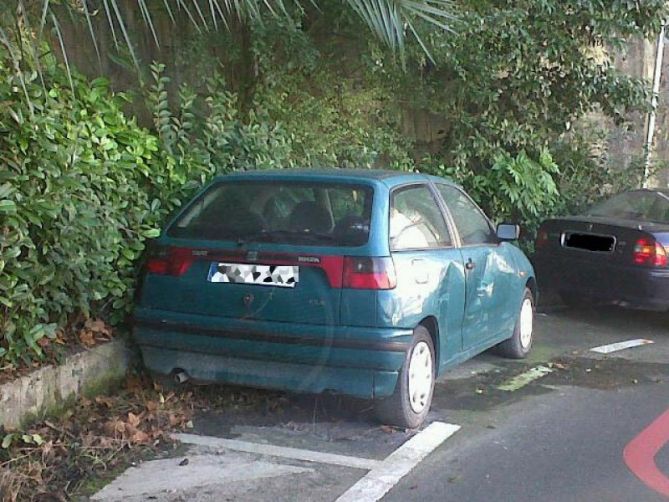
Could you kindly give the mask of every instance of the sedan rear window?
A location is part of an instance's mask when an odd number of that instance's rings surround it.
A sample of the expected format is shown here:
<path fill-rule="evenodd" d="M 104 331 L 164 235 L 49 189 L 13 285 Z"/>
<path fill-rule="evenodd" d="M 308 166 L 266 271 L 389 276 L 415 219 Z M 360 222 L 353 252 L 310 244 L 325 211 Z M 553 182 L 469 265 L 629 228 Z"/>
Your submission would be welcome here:
<path fill-rule="evenodd" d="M 166 232 L 169 236 L 179 238 L 211 240 L 232 240 L 240 242 L 273 242 L 287 244 L 340 246 L 359 246 L 367 243 L 369 232 L 373 190 L 369 186 L 317 182 L 265 181 L 240 181 L 218 183 L 199 196 Z"/>
<path fill-rule="evenodd" d="M 587 216 L 606 217 L 618 218 L 646 222 L 669 223 L 669 197 L 661 192 L 647 191 L 633 191 L 619 194 L 592 207 L 586 214 Z"/>

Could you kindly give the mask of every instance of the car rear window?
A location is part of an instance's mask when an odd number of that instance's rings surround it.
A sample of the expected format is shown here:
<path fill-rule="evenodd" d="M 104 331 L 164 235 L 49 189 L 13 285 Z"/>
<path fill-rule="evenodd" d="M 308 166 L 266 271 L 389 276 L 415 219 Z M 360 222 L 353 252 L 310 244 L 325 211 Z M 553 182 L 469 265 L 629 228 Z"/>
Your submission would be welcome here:
<path fill-rule="evenodd" d="M 230 181 L 216 184 L 201 194 L 171 226 L 167 231 L 167 235 L 178 238 L 213 240 L 232 240 L 240 242 L 273 242 L 285 244 L 338 246 L 360 246 L 368 241 L 373 193 L 372 187 L 362 185 L 316 182 L 266 181 Z"/>
<path fill-rule="evenodd" d="M 669 223 L 669 197 L 660 192 L 646 191 L 634 191 L 619 194 L 590 208 L 586 213 L 587 216 L 608 217 L 650 222 L 663 223 Z"/>

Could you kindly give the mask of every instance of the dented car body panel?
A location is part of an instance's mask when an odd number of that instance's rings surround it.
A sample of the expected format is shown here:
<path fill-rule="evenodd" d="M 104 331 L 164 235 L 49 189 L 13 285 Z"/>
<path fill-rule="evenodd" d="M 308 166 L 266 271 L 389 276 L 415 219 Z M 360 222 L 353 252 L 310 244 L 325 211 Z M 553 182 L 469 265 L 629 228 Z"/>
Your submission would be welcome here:
<path fill-rule="evenodd" d="M 439 372 L 511 337 L 525 288 L 534 282 L 533 268 L 522 252 L 510 243 L 497 241 L 473 245 L 464 244 L 444 199 L 440 198 L 437 183 L 458 188 L 447 180 L 420 174 L 364 170 L 286 170 L 241 173 L 218 178 L 195 197 L 166 227 L 146 265 L 134 315 L 133 333 L 143 354 L 145 366 L 162 375 L 181 370 L 194 379 L 311 393 L 331 391 L 367 398 L 383 397 L 392 394 L 414 331 L 419 324 L 429 326 L 434 338 Z M 230 194 L 236 183 L 245 190 L 244 198 L 253 198 L 252 215 L 223 206 L 216 213 L 217 191 Z M 400 219 L 394 218 L 394 194 L 409 187 L 424 197 L 416 207 L 404 207 Z M 410 245 L 398 246 L 390 235 L 398 221 L 406 220 L 401 232 Z M 245 222 L 231 232 L 227 222 L 234 219 Z M 426 211 L 439 221 L 425 222 L 419 212 Z M 425 236 L 436 241 L 411 245 Z M 196 238 L 201 228 L 207 238 Z M 417 197 L 407 197 L 410 206 Z M 258 231 L 248 230 L 258 223 Z"/>

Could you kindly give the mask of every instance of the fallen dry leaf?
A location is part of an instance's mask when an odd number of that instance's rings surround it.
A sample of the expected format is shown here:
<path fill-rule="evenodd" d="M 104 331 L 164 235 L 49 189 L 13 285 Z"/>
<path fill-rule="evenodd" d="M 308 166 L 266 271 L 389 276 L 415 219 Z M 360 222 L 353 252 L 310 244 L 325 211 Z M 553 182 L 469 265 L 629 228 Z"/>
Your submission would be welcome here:
<path fill-rule="evenodd" d="M 141 420 L 139 416 L 136 415 L 129 411 L 128 416 L 128 424 L 129 424 L 133 427 L 137 427 L 140 423 Z"/>
<path fill-rule="evenodd" d="M 95 398 L 95 402 L 102 405 L 106 406 L 107 408 L 111 408 L 113 405 L 113 401 L 111 397 L 105 396 L 98 396 Z"/>
<path fill-rule="evenodd" d="M 97 343 L 92 332 L 88 330 L 81 330 L 79 333 L 79 339 L 80 341 L 84 346 L 88 348 L 93 346 Z"/>
<path fill-rule="evenodd" d="M 150 436 L 146 433 L 144 431 L 138 430 L 131 436 L 131 441 L 134 443 L 146 443 L 150 440 Z"/>

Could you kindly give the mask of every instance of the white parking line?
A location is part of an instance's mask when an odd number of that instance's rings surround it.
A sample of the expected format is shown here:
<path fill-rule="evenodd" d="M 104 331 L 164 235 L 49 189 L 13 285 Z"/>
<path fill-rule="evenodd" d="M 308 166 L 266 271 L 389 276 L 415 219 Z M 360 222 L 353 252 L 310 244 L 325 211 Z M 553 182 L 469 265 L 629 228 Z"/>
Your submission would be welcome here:
<path fill-rule="evenodd" d="M 248 442 L 236 440 L 190 434 L 174 434 L 173 438 L 185 443 L 213 448 L 223 448 L 238 451 L 305 461 L 329 464 L 367 470 L 374 469 L 382 463 L 378 460 L 355 457 L 294 448 Z"/>
<path fill-rule="evenodd" d="M 383 496 L 429 454 L 448 438 L 460 429 L 461 426 L 439 422 L 434 422 L 401 446 L 391 454 L 382 462 L 337 499 L 337 502 L 375 502 Z"/>
<path fill-rule="evenodd" d="M 608 354 L 617 351 L 633 347 L 645 345 L 654 343 L 654 341 L 646 339 L 636 339 L 596 347 L 590 349 L 590 351 L 603 354 Z"/>

